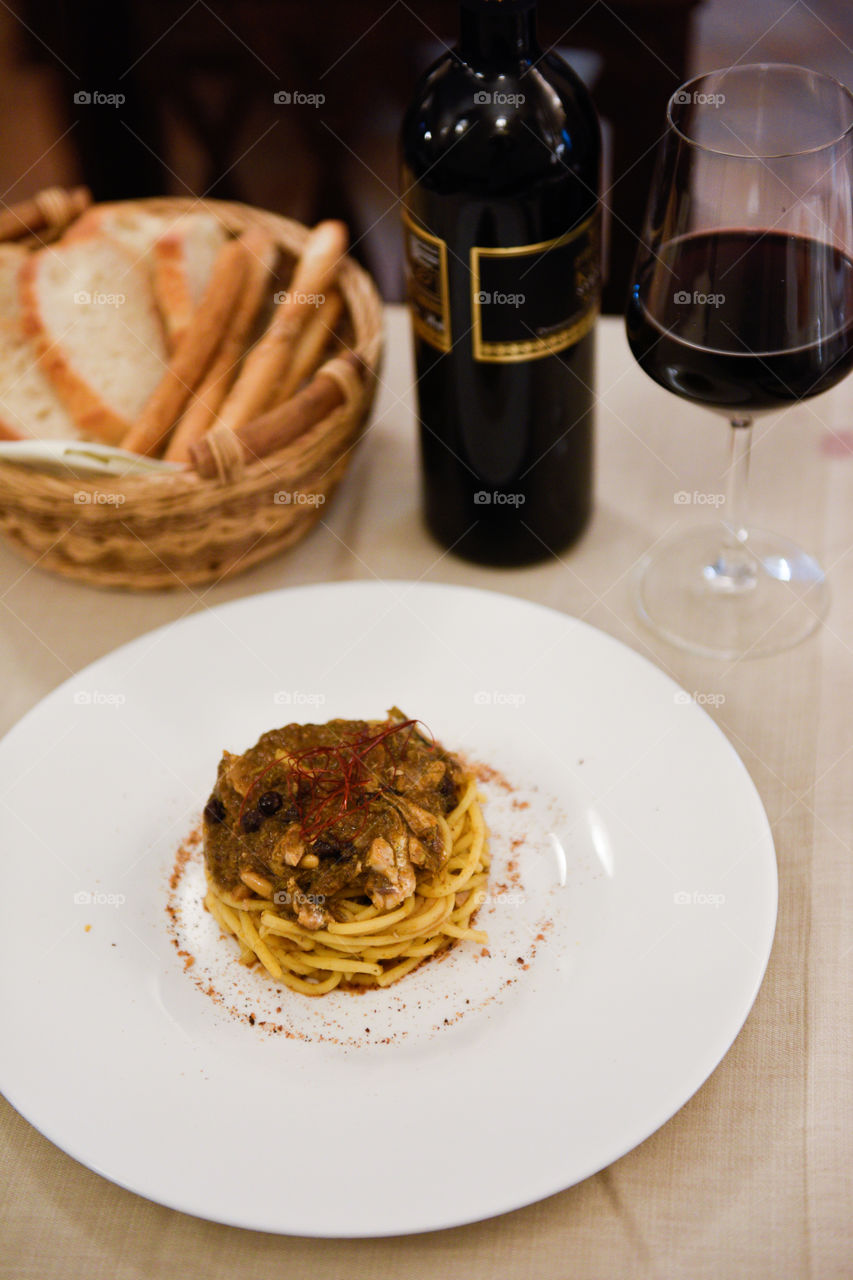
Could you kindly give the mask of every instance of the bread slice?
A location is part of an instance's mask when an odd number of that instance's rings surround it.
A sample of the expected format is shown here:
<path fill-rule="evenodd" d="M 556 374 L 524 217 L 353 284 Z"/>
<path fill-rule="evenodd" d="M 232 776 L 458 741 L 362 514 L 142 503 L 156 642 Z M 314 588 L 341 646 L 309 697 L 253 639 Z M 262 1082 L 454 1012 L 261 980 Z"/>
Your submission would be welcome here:
<path fill-rule="evenodd" d="M 0 439 L 30 438 L 61 440 L 76 440 L 80 435 L 73 421 L 54 391 L 53 385 L 41 370 L 34 348 L 18 327 L 5 319 L 0 319 Z"/>
<path fill-rule="evenodd" d="M 215 259 L 226 238 L 226 232 L 221 223 L 210 214 L 201 211 L 184 214 L 154 242 L 153 253 L 154 290 L 166 328 L 169 347 L 174 351 L 185 335 L 211 276 Z"/>
<path fill-rule="evenodd" d="M 27 251 L 18 245 L 10 244 L 0 244 L 0 320 L 4 320 L 14 325 L 18 325 L 20 314 L 19 276 L 21 268 L 27 256 Z"/>
<path fill-rule="evenodd" d="M 105 204 L 92 205 L 72 224 L 63 237 L 63 241 L 74 241 L 88 238 L 94 235 L 107 235 L 120 243 L 138 258 L 146 258 L 150 253 L 155 242 L 175 220 L 173 215 L 152 213 L 144 208 L 130 204 Z"/>
<path fill-rule="evenodd" d="M 169 358 L 160 320 L 155 306 L 148 273 L 123 246 L 106 237 L 90 236 L 69 241 L 65 240 L 29 255 L 21 270 L 22 323 L 25 334 L 33 339 L 42 367 L 83 436 L 119 444 L 164 374 Z"/>
<path fill-rule="evenodd" d="M 202 209 L 189 211 L 178 216 L 168 213 L 154 213 L 143 207 L 130 203 L 97 205 L 86 211 L 73 225 L 64 238 L 70 241 L 105 235 L 122 244 L 151 270 L 156 300 L 165 326 L 169 348 L 174 351 L 184 334 L 209 280 L 217 253 L 226 239 L 226 230 L 213 215 Z"/>

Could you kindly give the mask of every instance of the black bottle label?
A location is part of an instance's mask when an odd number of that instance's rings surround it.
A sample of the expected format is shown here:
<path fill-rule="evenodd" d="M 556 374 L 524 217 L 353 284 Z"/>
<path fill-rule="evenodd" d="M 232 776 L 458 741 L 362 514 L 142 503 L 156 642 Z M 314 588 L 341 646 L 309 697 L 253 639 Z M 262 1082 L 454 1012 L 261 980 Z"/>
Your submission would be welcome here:
<path fill-rule="evenodd" d="M 551 355 L 577 343 L 593 327 L 600 308 L 600 217 L 597 213 L 558 238 L 533 244 L 498 248 L 473 247 L 470 252 L 472 337 L 474 359 L 481 362 L 508 363 L 533 360 Z"/>
<path fill-rule="evenodd" d="M 449 351 L 452 345 L 450 317 L 447 254 L 447 244 L 414 222 L 404 209 L 403 218 L 408 274 L 409 297 L 415 331 L 438 350 Z"/>

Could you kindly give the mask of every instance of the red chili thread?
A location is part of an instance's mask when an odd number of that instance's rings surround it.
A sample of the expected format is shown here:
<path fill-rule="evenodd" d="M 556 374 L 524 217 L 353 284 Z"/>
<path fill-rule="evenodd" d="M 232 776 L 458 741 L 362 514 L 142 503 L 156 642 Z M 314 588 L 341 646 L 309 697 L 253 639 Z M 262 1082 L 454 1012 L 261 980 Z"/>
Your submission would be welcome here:
<path fill-rule="evenodd" d="M 388 723 L 386 727 L 374 733 L 359 730 L 351 739 L 341 743 L 323 744 L 294 753 L 287 762 L 277 758 L 258 772 L 252 780 L 243 798 L 238 815 L 239 826 L 250 797 L 265 775 L 277 766 L 283 765 L 291 770 L 297 781 L 296 799 L 299 803 L 299 783 L 305 783 L 311 787 L 314 797 L 300 820 L 300 834 L 304 840 L 316 840 L 349 813 L 363 812 L 365 822 L 372 794 L 363 790 L 371 771 L 368 759 L 370 753 L 393 735 L 405 730 L 406 735 L 395 758 L 389 747 L 393 762 L 392 784 L 396 784 L 399 769 L 416 726 L 421 722 L 415 719 Z M 431 740 L 426 744 L 430 750 L 435 750 L 435 743 L 428 728 L 424 726 Z M 394 787 L 380 781 L 381 789 L 388 790 Z M 322 768 L 313 767 L 315 762 L 325 762 Z M 326 810 L 336 805 L 335 811 L 327 815 Z M 362 795 L 355 794 L 360 787 Z"/>

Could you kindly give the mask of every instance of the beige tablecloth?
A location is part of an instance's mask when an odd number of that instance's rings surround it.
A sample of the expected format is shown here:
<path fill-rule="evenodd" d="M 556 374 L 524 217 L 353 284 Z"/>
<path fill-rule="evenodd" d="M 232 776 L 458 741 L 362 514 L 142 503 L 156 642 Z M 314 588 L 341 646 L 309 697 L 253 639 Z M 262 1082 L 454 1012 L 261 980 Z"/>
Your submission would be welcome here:
<path fill-rule="evenodd" d="M 821 400 L 765 420 L 756 431 L 753 472 L 755 523 L 787 533 L 817 552 L 830 573 L 834 601 L 826 627 L 799 648 L 777 657 L 731 663 L 690 657 L 649 635 L 631 614 L 630 569 L 648 545 L 678 522 L 701 518 L 701 509 L 673 502 L 676 491 L 715 491 L 726 459 L 726 427 L 698 409 L 679 403 L 644 377 L 630 357 L 619 322 L 601 324 L 598 506 L 584 542 L 561 561 L 515 572 L 478 569 L 440 553 L 419 524 L 411 363 L 404 315 L 395 308 L 388 315 L 389 345 L 374 423 L 326 519 L 296 551 L 211 590 L 151 596 L 100 593 L 48 576 L 0 547 L 0 660 L 4 672 L 1 728 L 6 728 L 67 675 L 145 630 L 224 601 L 279 586 L 380 576 L 466 583 L 529 598 L 581 617 L 649 656 L 690 691 L 725 695 L 711 712 L 739 752 L 758 787 L 773 826 L 780 873 L 780 910 L 775 946 L 763 987 L 745 1027 L 722 1064 L 688 1105 L 643 1145 L 588 1181 L 538 1204 L 474 1225 L 421 1236 L 349 1242 L 261 1235 L 200 1221 L 145 1201 L 76 1164 L 2 1103 L 0 1276 L 94 1280 L 200 1280 L 280 1274 L 295 1280 L 374 1280 L 375 1276 L 627 1280 L 634 1278 L 829 1280 L 853 1275 L 851 1192 L 851 959 L 853 955 L 853 739 L 850 728 L 853 687 L 853 379 Z"/>

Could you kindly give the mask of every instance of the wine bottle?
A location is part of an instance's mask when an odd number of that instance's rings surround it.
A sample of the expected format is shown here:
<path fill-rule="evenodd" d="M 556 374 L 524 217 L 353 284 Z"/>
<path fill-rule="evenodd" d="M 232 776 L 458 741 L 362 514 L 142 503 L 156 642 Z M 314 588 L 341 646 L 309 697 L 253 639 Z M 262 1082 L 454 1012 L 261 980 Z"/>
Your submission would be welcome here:
<path fill-rule="evenodd" d="M 589 93 L 564 60 L 536 45 L 534 0 L 461 0 L 459 45 L 440 58 L 422 77 L 402 126 L 402 207 L 410 306 L 414 335 L 424 503 L 427 526 L 441 544 L 473 562 L 506 566 L 531 563 L 559 553 L 581 534 L 592 508 L 594 328 L 600 302 L 599 124 Z"/>

